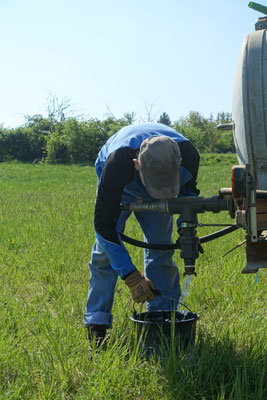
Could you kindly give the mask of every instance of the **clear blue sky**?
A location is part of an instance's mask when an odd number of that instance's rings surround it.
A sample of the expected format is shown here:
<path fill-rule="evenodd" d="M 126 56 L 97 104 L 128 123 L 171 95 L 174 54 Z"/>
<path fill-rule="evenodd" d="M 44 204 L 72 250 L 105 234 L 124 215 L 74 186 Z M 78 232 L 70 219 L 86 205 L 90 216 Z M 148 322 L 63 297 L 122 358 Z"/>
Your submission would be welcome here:
<path fill-rule="evenodd" d="M 88 118 L 104 118 L 108 105 L 116 117 L 122 117 L 125 112 L 135 111 L 138 118 L 146 118 L 145 105 L 154 104 L 153 113 L 167 112 L 173 121 L 186 114 L 191 110 L 197 110 L 205 116 L 222 111 L 231 111 L 232 85 L 237 59 L 244 37 L 254 29 L 254 25 L 261 14 L 248 8 L 248 0 L 97 0 L 0 0 L 1 29 L 0 52 L 1 56 L 0 69 L 1 82 L 0 121 L 6 127 L 14 127 L 24 122 L 24 115 L 46 114 L 49 91 L 60 99 L 65 97 L 70 98 L 74 110 Z M 258 1 L 265 5 L 267 1 Z"/>

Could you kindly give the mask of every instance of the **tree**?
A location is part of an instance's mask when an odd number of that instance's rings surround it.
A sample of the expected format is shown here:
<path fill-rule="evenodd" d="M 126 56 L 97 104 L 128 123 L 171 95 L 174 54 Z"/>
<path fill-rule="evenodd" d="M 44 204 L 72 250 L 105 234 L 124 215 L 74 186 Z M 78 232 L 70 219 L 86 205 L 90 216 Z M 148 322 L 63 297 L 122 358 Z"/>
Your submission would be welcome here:
<path fill-rule="evenodd" d="M 131 124 L 133 124 L 136 120 L 136 113 L 132 111 L 133 112 L 128 112 L 124 113 L 123 118 L 126 122 L 126 123 L 130 125 Z"/>
<path fill-rule="evenodd" d="M 228 112 L 224 113 L 226 112 L 220 112 L 217 114 L 216 121 L 214 121 L 218 124 L 231 123 L 232 121 L 232 114 Z"/>
<path fill-rule="evenodd" d="M 50 119 L 46 118 L 39 114 L 36 114 L 32 116 L 27 115 L 23 117 L 27 120 L 26 121 L 23 127 L 29 128 L 35 133 L 39 135 L 48 135 L 54 132 L 55 130 L 56 124 L 52 121 Z"/>
<path fill-rule="evenodd" d="M 49 91 L 49 96 L 47 100 L 47 109 L 48 119 L 53 122 L 61 122 L 69 118 L 73 117 L 74 110 L 71 110 L 71 106 L 70 99 L 66 97 L 64 97 L 60 99 L 55 95 L 50 92 Z"/>
<path fill-rule="evenodd" d="M 159 120 L 156 122 L 164 124 L 168 126 L 171 126 L 171 120 L 169 116 L 166 112 L 163 112 L 160 116 Z"/>
<path fill-rule="evenodd" d="M 155 119 L 158 112 L 153 113 L 155 112 L 153 110 L 154 108 L 156 103 L 155 100 L 151 103 L 149 103 L 145 101 L 144 102 L 146 114 L 146 117 L 141 119 L 145 122 L 153 122 Z"/>

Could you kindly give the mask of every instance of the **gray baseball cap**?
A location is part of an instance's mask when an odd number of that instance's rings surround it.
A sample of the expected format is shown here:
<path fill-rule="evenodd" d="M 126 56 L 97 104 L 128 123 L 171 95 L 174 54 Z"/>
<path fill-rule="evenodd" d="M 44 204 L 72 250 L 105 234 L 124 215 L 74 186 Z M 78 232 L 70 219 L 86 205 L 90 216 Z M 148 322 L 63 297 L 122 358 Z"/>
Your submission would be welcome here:
<path fill-rule="evenodd" d="M 153 136 L 143 141 L 141 145 L 138 157 L 141 179 L 148 192 L 153 198 L 160 199 L 167 199 L 176 197 L 180 191 L 180 168 L 181 158 L 179 146 L 174 140 L 166 136 Z"/>

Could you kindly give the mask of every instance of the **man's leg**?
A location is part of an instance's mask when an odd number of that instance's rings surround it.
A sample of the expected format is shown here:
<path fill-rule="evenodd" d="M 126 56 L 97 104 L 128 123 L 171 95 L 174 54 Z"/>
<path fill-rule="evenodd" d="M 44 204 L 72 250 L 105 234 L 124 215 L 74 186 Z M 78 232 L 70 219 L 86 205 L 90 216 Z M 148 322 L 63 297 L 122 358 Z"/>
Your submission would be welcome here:
<path fill-rule="evenodd" d="M 86 312 L 84 318 L 84 322 L 85 326 L 92 325 L 103 325 L 108 327 L 112 327 L 112 316 L 111 312 L 112 308 L 115 287 L 118 275 L 111 266 L 108 258 L 104 250 L 97 239 L 92 250 L 91 259 L 89 265 L 91 274 L 89 282 L 90 284 L 86 307 Z"/>
<path fill-rule="evenodd" d="M 172 250 L 153 250 L 145 249 L 144 259 L 145 269 L 145 275 L 150 279 L 151 279 L 155 287 L 164 295 L 176 300 L 172 301 L 160 296 L 147 303 L 147 307 L 148 311 L 163 310 L 173 310 L 177 308 L 178 301 L 181 295 L 179 273 L 178 269 L 172 258 L 174 251 Z M 144 233 L 145 242 L 152 243 L 168 244 L 172 242 L 173 217 L 169 215 L 156 212 L 137 212 L 135 215 Z"/>
<path fill-rule="evenodd" d="M 107 327 L 112 327 L 112 313 L 111 315 L 115 288 L 118 276 L 117 272 L 111 267 L 109 260 L 104 250 L 97 239 L 92 249 L 91 260 L 89 264 L 91 274 L 90 277 L 90 285 L 86 307 L 86 312 L 84 318 L 84 326 L 93 325 L 103 325 Z M 117 223 L 117 230 L 123 233 L 126 222 L 131 213 L 123 211 L 120 216 Z"/>

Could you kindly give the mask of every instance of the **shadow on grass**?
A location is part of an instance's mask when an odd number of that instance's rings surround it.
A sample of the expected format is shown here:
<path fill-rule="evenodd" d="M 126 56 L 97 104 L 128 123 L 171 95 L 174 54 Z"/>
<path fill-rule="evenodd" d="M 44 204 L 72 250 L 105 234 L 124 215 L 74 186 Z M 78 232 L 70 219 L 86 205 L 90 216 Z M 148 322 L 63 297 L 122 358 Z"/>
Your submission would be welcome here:
<path fill-rule="evenodd" d="M 168 399 L 179 399 L 224 400 L 228 399 L 237 400 L 262 400 L 267 398 L 266 375 L 266 361 L 265 344 L 251 341 L 241 345 L 227 334 L 223 337 L 218 338 L 210 336 L 200 331 L 195 345 L 192 345 L 186 349 L 178 352 L 173 351 L 173 344 L 170 344 L 169 348 L 165 350 L 159 359 L 162 370 L 167 381 L 166 390 L 166 395 Z"/>

